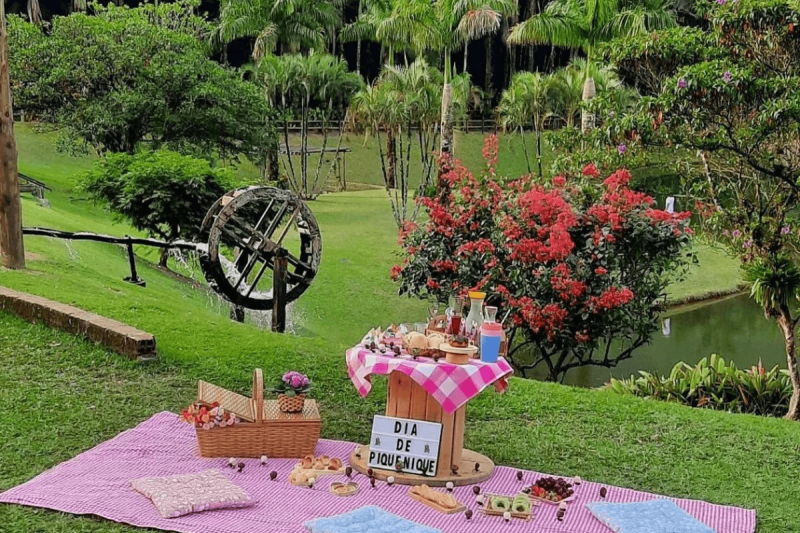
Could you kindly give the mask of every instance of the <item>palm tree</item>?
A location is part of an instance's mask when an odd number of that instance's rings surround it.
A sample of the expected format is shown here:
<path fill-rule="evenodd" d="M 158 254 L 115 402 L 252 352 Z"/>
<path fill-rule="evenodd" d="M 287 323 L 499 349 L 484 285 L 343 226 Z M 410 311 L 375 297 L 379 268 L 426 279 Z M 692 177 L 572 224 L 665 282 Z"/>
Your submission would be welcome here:
<path fill-rule="evenodd" d="M 256 37 L 252 56 L 258 61 L 269 53 L 278 50 L 279 44 L 283 52 L 298 51 L 302 48 L 324 50 L 327 35 L 332 35 L 341 22 L 341 0 L 222 0 L 220 8 L 220 23 L 212 37 L 216 42 L 227 43 L 239 38 L 248 37 Z"/>
<path fill-rule="evenodd" d="M 451 153 L 453 145 L 453 101 L 451 51 L 468 46 L 469 42 L 497 32 L 504 17 L 517 13 L 517 0 L 440 0 L 433 3 L 435 38 L 429 40 L 425 48 L 442 50 L 444 58 L 444 83 L 442 92 L 441 153 Z M 426 38 L 425 32 L 419 37 Z"/>
<path fill-rule="evenodd" d="M 800 368 L 798 364 L 796 352 L 796 329 L 799 318 L 792 316 L 792 301 L 800 297 L 800 270 L 790 259 L 783 257 L 772 257 L 766 260 L 760 260 L 745 266 L 743 279 L 751 286 L 751 295 L 762 308 L 767 319 L 776 319 L 784 335 L 788 372 L 793 389 L 786 418 L 793 420 L 800 420 Z"/>
<path fill-rule="evenodd" d="M 353 22 L 344 26 L 340 33 L 341 41 L 350 42 L 357 41 L 357 62 L 356 69 L 360 74 L 361 68 L 361 41 L 366 40 L 381 43 L 382 47 L 381 57 L 383 60 L 384 49 L 388 50 L 388 63 L 393 64 L 394 51 L 402 51 L 408 43 L 404 42 L 400 36 L 393 35 L 390 31 L 385 31 L 385 26 L 392 23 L 391 19 L 393 7 L 392 0 L 359 0 L 358 15 L 357 19 Z M 382 38 L 377 37 L 379 31 Z"/>
<path fill-rule="evenodd" d="M 439 103 L 442 74 L 419 58 L 406 67 L 387 65 L 377 80 L 353 97 L 349 112 L 351 123 L 363 129 L 366 135 L 376 137 L 384 179 L 385 189 L 389 198 L 393 216 L 399 228 L 408 220 L 415 220 L 419 211 L 419 203 L 415 204 L 413 210 L 409 210 L 409 190 L 411 183 L 411 168 L 410 161 L 412 152 L 417 151 L 420 158 L 420 176 L 417 185 L 417 195 L 424 193 L 431 183 L 431 176 L 435 161 L 432 152 L 438 138 Z M 386 135 L 385 149 L 382 134 Z"/>
<path fill-rule="evenodd" d="M 530 124 L 535 132 L 537 139 L 537 158 L 538 174 L 541 181 L 543 176 L 542 163 L 541 136 L 547 120 L 552 115 L 554 79 L 549 76 L 544 76 L 539 73 L 522 72 L 514 75 L 510 86 L 503 94 L 497 110 L 504 129 L 515 129 L 521 134 L 528 172 L 531 172 L 527 149 L 524 138 L 524 127 Z"/>
<path fill-rule="evenodd" d="M 676 21 L 672 6 L 672 0 L 552 0 L 542 12 L 514 26 L 508 37 L 509 44 L 547 44 L 581 50 L 587 55 L 587 73 L 584 84 L 582 97 L 586 102 L 596 95 L 595 80 L 588 74 L 588 65 L 591 65 L 597 45 L 615 38 L 635 36 L 647 32 L 674 26 Z M 594 127 L 594 117 L 585 109 L 582 113 L 582 130 L 585 132 Z"/>
<path fill-rule="evenodd" d="M 611 69 L 606 65 L 595 62 L 588 64 L 584 58 L 575 58 L 570 64 L 556 71 L 553 75 L 554 110 L 569 128 L 575 125 L 575 118 L 580 110 L 585 82 L 588 76 L 592 79 L 597 93 L 604 93 L 608 91 L 613 91 L 613 99 L 620 100 L 623 96 L 628 97 L 628 91 L 624 87 Z"/>
<path fill-rule="evenodd" d="M 291 189 L 304 198 L 314 199 L 322 192 L 333 167 L 322 177 L 322 167 L 330 131 L 330 119 L 335 109 L 346 108 L 351 97 L 362 85 L 360 77 L 348 71 L 346 61 L 327 54 L 312 54 L 307 57 L 296 54 L 289 54 L 278 57 L 266 55 L 255 70 L 255 79 L 264 87 L 265 96 L 273 107 L 283 112 L 283 141 L 286 154 L 287 178 Z M 313 107 L 317 108 L 322 121 L 322 151 L 313 174 L 309 168 L 309 112 Z M 287 120 L 290 112 L 299 110 L 301 121 L 300 148 L 291 149 Z M 274 180 L 277 171 L 276 154 L 270 154 L 270 170 Z M 299 169 L 295 169 L 291 152 L 299 152 Z M 339 143 L 344 137 L 340 134 Z"/>
<path fill-rule="evenodd" d="M 363 17 L 363 36 L 367 35 L 367 28 L 377 41 L 389 47 L 390 64 L 395 50 L 418 52 L 433 51 L 442 53 L 444 73 L 441 102 L 441 152 L 451 154 L 453 141 L 453 89 L 451 84 L 453 76 L 452 51 L 466 47 L 469 42 L 498 31 L 503 17 L 515 13 L 517 8 L 516 0 L 439 0 L 435 2 L 428 0 L 385 0 L 380 2 Z"/>

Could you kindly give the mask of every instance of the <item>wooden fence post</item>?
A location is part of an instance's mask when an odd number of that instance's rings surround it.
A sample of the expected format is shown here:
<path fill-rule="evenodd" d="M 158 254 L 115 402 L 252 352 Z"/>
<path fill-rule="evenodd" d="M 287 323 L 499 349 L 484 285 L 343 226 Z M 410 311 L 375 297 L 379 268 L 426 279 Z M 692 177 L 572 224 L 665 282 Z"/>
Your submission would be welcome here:
<path fill-rule="evenodd" d="M 283 248 L 278 248 L 275 254 L 274 260 L 273 277 L 273 294 L 272 331 L 281 333 L 285 332 L 286 322 L 286 284 L 288 260 L 286 256 L 287 252 Z"/>
<path fill-rule="evenodd" d="M 12 269 L 25 269 L 25 259 L 22 229 L 22 216 L 19 179 L 17 164 L 17 151 L 14 134 L 14 124 L 9 72 L 9 57 L 4 2 L 0 2 L 0 258 L 5 266 Z"/>

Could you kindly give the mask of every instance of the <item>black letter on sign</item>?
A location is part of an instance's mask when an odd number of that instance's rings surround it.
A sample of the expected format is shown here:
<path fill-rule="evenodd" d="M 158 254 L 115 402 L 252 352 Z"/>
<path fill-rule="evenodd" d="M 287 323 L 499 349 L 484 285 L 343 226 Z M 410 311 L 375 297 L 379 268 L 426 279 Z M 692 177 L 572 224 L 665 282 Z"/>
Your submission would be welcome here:
<path fill-rule="evenodd" d="M 402 424 L 399 422 L 395 422 L 394 433 L 400 433 L 402 430 Z"/>

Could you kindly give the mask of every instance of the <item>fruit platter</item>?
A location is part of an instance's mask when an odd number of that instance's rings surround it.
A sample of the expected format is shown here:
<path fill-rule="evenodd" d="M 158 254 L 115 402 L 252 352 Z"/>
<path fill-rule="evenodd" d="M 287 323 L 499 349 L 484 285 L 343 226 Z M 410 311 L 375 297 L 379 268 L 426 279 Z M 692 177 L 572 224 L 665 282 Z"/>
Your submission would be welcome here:
<path fill-rule="evenodd" d="M 289 476 L 289 480 L 291 484 L 299 486 L 307 486 L 323 476 L 328 475 L 341 475 L 346 473 L 340 458 L 331 458 L 325 455 L 318 457 L 314 457 L 308 454 L 300 463 L 296 464 Z"/>
<path fill-rule="evenodd" d="M 529 494 L 532 499 L 554 505 L 557 505 L 562 502 L 568 502 L 574 500 L 575 489 L 575 485 L 563 478 L 544 477 L 539 479 L 530 487 L 525 489 L 525 492 Z"/>
<path fill-rule="evenodd" d="M 538 503 L 534 501 L 531 495 L 523 492 L 513 496 L 486 493 L 481 500 L 485 503 L 483 510 L 483 514 L 489 516 L 498 516 L 507 519 L 513 518 L 526 521 L 533 518 L 533 509 Z"/>

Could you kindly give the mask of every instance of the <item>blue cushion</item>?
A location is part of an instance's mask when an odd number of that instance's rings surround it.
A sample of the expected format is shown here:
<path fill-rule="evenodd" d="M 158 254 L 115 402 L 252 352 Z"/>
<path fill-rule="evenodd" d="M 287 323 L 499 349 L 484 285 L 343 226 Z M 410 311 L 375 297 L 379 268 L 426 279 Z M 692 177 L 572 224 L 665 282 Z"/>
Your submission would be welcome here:
<path fill-rule="evenodd" d="M 313 533 L 442 533 L 440 530 L 421 525 L 390 513 L 379 507 L 373 506 L 364 506 L 347 513 L 330 517 L 313 519 L 304 523 L 304 528 Z"/>
<path fill-rule="evenodd" d="M 716 533 L 713 529 L 697 520 L 671 500 L 657 499 L 652 501 L 632 503 L 614 503 L 596 502 L 587 504 L 587 508 L 603 523 L 616 533 Z"/>

